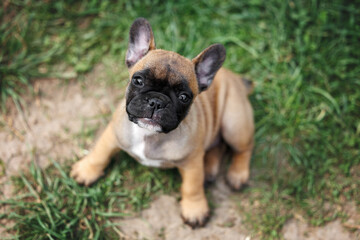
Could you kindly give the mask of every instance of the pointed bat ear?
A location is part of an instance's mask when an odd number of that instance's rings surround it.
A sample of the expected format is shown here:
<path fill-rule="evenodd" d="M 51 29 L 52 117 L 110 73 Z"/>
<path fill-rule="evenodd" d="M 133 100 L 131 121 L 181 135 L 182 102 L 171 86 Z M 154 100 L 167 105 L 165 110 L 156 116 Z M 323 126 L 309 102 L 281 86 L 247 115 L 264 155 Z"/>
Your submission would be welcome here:
<path fill-rule="evenodd" d="M 129 36 L 129 40 L 128 49 L 126 55 L 126 65 L 130 68 L 150 51 L 155 49 L 155 42 L 152 30 L 150 25 L 148 21 L 144 18 L 137 18 L 133 23 L 130 29 Z"/>
<path fill-rule="evenodd" d="M 213 44 L 200 53 L 199 55 L 192 60 L 195 66 L 195 71 L 199 87 L 199 92 L 206 90 L 211 84 L 215 75 L 222 65 L 225 59 L 226 55 L 226 50 L 222 44 Z"/>

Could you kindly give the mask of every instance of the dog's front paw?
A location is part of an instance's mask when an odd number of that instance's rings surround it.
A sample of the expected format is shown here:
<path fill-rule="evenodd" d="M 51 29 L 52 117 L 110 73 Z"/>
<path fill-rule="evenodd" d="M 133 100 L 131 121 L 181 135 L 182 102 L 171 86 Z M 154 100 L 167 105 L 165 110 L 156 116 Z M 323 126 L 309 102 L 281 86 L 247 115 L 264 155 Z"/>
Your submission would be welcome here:
<path fill-rule="evenodd" d="M 240 172 L 229 169 L 227 174 L 226 177 L 226 181 L 230 187 L 234 190 L 238 191 L 243 189 L 243 188 L 247 187 L 248 184 L 247 184 L 249 177 L 249 172 L 248 170 L 244 170 Z"/>
<path fill-rule="evenodd" d="M 91 155 L 88 155 L 73 165 L 72 168 L 70 175 L 73 178 L 80 184 L 85 184 L 83 185 L 88 186 L 93 183 L 100 177 L 103 175 L 103 170 L 101 167 L 92 165 L 90 162 Z"/>
<path fill-rule="evenodd" d="M 192 227 L 192 229 L 204 226 L 207 222 L 209 218 L 209 210 L 208 205 L 206 199 L 202 199 L 198 201 L 191 201 L 183 199 L 181 202 L 181 207 L 182 213 L 181 215 L 184 222 L 185 223 Z"/>

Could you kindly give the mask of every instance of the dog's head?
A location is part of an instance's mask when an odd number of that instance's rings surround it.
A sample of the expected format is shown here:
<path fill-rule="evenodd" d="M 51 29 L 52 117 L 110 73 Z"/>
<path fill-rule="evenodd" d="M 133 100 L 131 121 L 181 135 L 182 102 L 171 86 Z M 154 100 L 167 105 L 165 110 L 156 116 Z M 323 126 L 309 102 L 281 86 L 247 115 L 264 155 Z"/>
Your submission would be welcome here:
<path fill-rule="evenodd" d="M 190 60 L 174 52 L 156 49 L 153 33 L 149 22 L 143 18 L 137 18 L 131 26 L 129 37 L 129 43 L 126 58 L 126 64 L 129 69 L 130 79 L 126 94 L 126 110 L 130 121 L 135 123 L 144 128 L 154 131 L 167 133 L 175 129 L 186 116 L 196 96 L 209 87 L 216 73 L 222 65 L 225 59 L 226 52 L 222 44 L 214 44 L 204 50 L 194 59 Z"/>

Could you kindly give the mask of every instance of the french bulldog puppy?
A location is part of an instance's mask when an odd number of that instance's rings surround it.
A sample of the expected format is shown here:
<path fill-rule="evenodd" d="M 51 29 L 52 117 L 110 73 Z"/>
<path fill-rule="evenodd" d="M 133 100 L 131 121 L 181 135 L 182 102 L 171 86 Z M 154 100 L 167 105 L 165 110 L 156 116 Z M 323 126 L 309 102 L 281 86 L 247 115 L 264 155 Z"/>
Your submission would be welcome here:
<path fill-rule="evenodd" d="M 147 166 L 164 168 L 177 167 L 182 177 L 181 196 L 181 213 L 185 223 L 189 224 L 192 228 L 203 226 L 207 221 L 209 214 L 209 209 L 204 190 L 204 180 L 213 181 L 219 170 L 219 163 L 226 148 L 231 150 L 232 158 L 226 177 L 228 184 L 237 191 L 249 180 L 249 168 L 254 139 L 254 125 L 252 108 L 247 97 L 252 89 L 252 84 L 238 75 L 222 67 L 226 54 L 224 46 L 220 44 L 211 45 L 194 58 L 190 60 L 174 52 L 156 49 L 153 33 L 149 22 L 143 18 L 137 18 L 131 26 L 126 61 L 130 77 L 126 92 L 125 98 L 119 105 L 110 122 L 93 149 L 88 155 L 73 165 L 71 175 L 79 183 L 88 186 L 101 177 L 113 154 L 121 150 L 125 151 L 142 164 Z"/>

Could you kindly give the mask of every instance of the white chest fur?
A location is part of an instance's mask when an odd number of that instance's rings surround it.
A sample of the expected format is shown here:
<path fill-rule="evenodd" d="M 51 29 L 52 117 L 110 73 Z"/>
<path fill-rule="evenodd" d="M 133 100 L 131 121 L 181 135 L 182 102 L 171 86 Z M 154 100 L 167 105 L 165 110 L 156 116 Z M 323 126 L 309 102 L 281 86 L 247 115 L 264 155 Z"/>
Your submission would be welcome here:
<path fill-rule="evenodd" d="M 131 141 L 131 148 L 127 151 L 136 158 L 142 164 L 148 166 L 155 167 L 159 167 L 163 164 L 163 160 L 150 159 L 145 156 L 145 150 L 146 144 L 145 137 L 157 134 L 156 132 L 141 128 L 136 124 L 132 123 L 131 126 L 131 134 L 132 132 Z"/>

